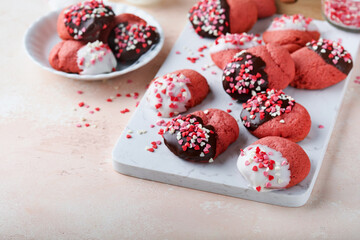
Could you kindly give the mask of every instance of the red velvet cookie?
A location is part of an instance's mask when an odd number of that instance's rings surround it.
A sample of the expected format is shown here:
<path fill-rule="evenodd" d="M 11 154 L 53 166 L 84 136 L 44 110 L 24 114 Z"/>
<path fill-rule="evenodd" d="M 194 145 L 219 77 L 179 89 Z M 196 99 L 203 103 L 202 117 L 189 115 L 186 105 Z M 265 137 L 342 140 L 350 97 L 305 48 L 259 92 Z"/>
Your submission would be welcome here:
<path fill-rule="evenodd" d="M 187 69 L 179 70 L 154 79 L 150 85 L 147 94 L 147 100 L 153 109 L 154 108 L 158 112 L 158 116 L 167 117 L 173 117 L 202 102 L 209 92 L 209 86 L 206 79 L 199 73 L 193 70 Z"/>
<path fill-rule="evenodd" d="M 318 29 L 314 23 L 311 18 L 307 18 L 299 14 L 291 16 L 284 15 L 279 18 L 275 18 L 270 26 L 263 34 L 263 39 L 265 43 L 276 43 L 284 47 L 291 53 L 299 49 L 304 46 L 308 42 L 314 40 L 318 40 L 320 36 Z"/>
<path fill-rule="evenodd" d="M 114 71 L 117 63 L 115 58 L 108 45 L 98 41 L 91 43 L 86 43 L 81 41 L 69 40 L 65 40 L 67 41 L 62 41 L 56 45 L 54 47 L 51 51 L 49 57 L 49 62 L 52 67 L 57 70 L 70 73 L 77 73 L 87 75 L 92 75 Z"/>
<path fill-rule="evenodd" d="M 249 31 L 256 22 L 257 20 L 257 8 L 255 2 L 252 0 L 200 0 L 189 11 L 188 17 L 196 33 L 203 37 L 215 38 L 229 32 L 232 33 L 240 33 Z"/>
<path fill-rule="evenodd" d="M 259 138 L 270 136 L 277 136 L 285 138 L 294 142 L 302 141 L 308 134 L 311 128 L 311 119 L 307 110 L 300 104 L 295 102 L 295 100 L 281 91 L 272 90 L 268 89 L 265 93 L 258 93 L 258 95 L 253 97 L 243 104 L 243 109 L 240 115 L 243 125 L 248 129 L 250 133 Z"/>
<path fill-rule="evenodd" d="M 252 34 L 243 33 L 239 34 L 230 34 L 228 33 L 219 37 L 215 40 L 213 44 L 210 48 L 210 55 L 213 61 L 219 68 L 223 69 L 239 51 L 248 49 L 249 48 L 260 45 L 262 44 L 262 40 L 257 36 Z"/>
<path fill-rule="evenodd" d="M 213 162 L 216 157 L 227 149 L 227 147 L 237 139 L 239 134 L 239 128 L 235 119 L 227 113 L 218 109 L 210 109 L 203 111 L 199 111 L 183 116 L 180 115 L 168 122 L 165 130 L 163 136 L 165 144 L 174 154 L 185 160 L 193 162 L 209 163 Z"/>
<path fill-rule="evenodd" d="M 322 89 L 333 85 L 345 79 L 353 67 L 352 57 L 339 43 L 329 40 L 321 39 L 317 41 L 308 42 L 307 46 L 293 53 L 292 56 L 295 62 L 296 70 L 296 75 L 294 81 L 290 83 L 291 86 L 304 89 Z"/>
<path fill-rule="evenodd" d="M 304 150 L 300 146 L 293 142 L 280 137 L 265 137 L 255 142 L 241 151 L 240 155 L 237 162 L 237 167 L 242 175 L 250 184 L 253 189 L 262 192 L 270 191 L 280 189 L 289 188 L 299 183 L 306 178 L 310 171 L 311 165 L 309 158 Z"/>
<path fill-rule="evenodd" d="M 238 53 L 224 69 L 222 82 L 223 81 L 224 90 L 233 98 L 241 102 L 244 102 L 258 93 L 264 91 L 268 88 L 280 90 L 286 88 L 291 81 L 293 81 L 295 73 L 295 65 L 290 55 L 286 49 L 274 44 L 268 44 L 264 46 L 257 46 Z"/>
<path fill-rule="evenodd" d="M 256 3 L 258 11 L 258 18 L 264 18 L 269 17 L 275 14 L 276 13 L 276 9 L 275 0 L 252 0 Z"/>
<path fill-rule="evenodd" d="M 124 62 L 125 61 L 134 61 L 138 59 L 146 52 L 155 44 L 159 42 L 159 34 L 156 28 L 152 26 L 148 25 L 146 21 L 132 14 L 122 14 L 116 17 L 110 32 L 106 31 L 102 34 L 101 39 L 107 42 L 115 55 L 118 61 Z"/>
<path fill-rule="evenodd" d="M 57 31 L 60 37 L 65 40 L 73 40 L 71 39 L 86 41 L 94 41 L 99 39 L 100 34 L 103 30 L 107 29 L 113 20 L 115 15 L 110 6 L 106 6 L 102 1 L 93 0 L 89 0 L 72 5 L 62 10 L 58 18 L 57 25 Z"/>

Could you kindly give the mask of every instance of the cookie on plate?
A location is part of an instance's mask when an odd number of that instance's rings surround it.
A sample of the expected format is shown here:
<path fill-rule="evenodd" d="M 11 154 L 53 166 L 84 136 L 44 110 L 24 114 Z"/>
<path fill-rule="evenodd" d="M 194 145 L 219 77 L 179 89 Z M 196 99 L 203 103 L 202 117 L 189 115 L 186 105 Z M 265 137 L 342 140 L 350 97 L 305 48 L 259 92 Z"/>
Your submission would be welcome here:
<path fill-rule="evenodd" d="M 57 31 L 60 37 L 65 40 L 80 40 L 89 42 L 93 41 L 98 40 L 101 32 L 107 29 L 114 19 L 115 15 L 110 6 L 105 5 L 102 1 L 92 0 L 81 2 L 70 6 L 63 9 L 58 18 L 57 25 Z"/>
<path fill-rule="evenodd" d="M 227 113 L 218 109 L 208 109 L 203 111 L 199 111 L 183 116 L 180 115 L 167 123 L 167 126 L 163 134 L 165 144 L 174 154 L 183 159 L 191 162 L 210 163 L 214 161 L 216 157 L 227 149 L 229 145 L 237 139 L 239 134 L 239 128 L 235 119 Z"/>
<path fill-rule="evenodd" d="M 154 45 L 159 42 L 160 38 L 157 30 L 155 26 L 148 25 L 146 21 L 135 15 L 126 13 L 116 16 L 116 17 L 110 32 L 106 31 L 102 34 L 101 39 L 107 42 L 112 50 L 118 61 L 122 62 L 133 61 L 137 60 L 145 53 Z"/>
<path fill-rule="evenodd" d="M 213 61 L 219 68 L 223 69 L 239 51 L 248 49 L 249 48 L 260 45 L 262 44 L 262 40 L 256 35 L 244 33 L 239 34 L 235 33 L 233 34 L 228 33 L 221 36 L 216 39 L 210 48 L 210 56 Z"/>
<path fill-rule="evenodd" d="M 224 68 L 222 81 L 224 90 L 233 98 L 241 102 L 244 102 L 258 93 L 264 91 L 268 88 L 280 90 L 286 88 L 291 81 L 293 81 L 295 74 L 295 64 L 288 51 L 280 46 L 275 44 L 268 44 L 250 48 L 245 51 L 239 52 Z"/>
<path fill-rule="evenodd" d="M 206 79 L 199 73 L 193 70 L 187 69 L 179 70 L 154 79 L 151 83 L 147 92 L 147 96 L 146 98 L 151 107 L 155 109 L 158 113 L 158 116 L 167 117 L 173 117 L 202 102 L 209 92 L 209 86 Z"/>
<path fill-rule="evenodd" d="M 73 40 L 64 40 L 54 46 L 50 53 L 49 58 L 49 62 L 52 67 L 57 70 L 70 73 L 76 73 L 86 75 L 93 75 L 115 71 L 117 63 L 116 59 L 108 45 L 103 43 L 99 41 L 85 43 L 85 42 Z"/>
<path fill-rule="evenodd" d="M 268 137 L 258 140 L 241 151 L 237 164 L 238 169 L 242 175 L 249 183 L 253 189 L 259 192 L 265 192 L 280 189 L 289 188 L 299 183 L 306 178 L 310 171 L 311 165 L 309 158 L 304 150 L 300 146 L 293 142 L 280 137 Z"/>
<path fill-rule="evenodd" d="M 269 17 L 275 14 L 276 13 L 276 9 L 275 0 L 254 0 L 255 4 L 256 3 L 258 11 L 258 18 L 264 18 Z"/>
<path fill-rule="evenodd" d="M 240 115 L 243 125 L 247 128 L 250 133 L 259 138 L 270 136 L 277 136 L 285 138 L 294 142 L 298 142 L 304 139 L 308 134 L 311 128 L 311 118 L 307 110 L 300 104 L 295 102 L 295 101 L 292 97 L 287 95 L 283 92 L 272 89 L 268 89 L 263 93 L 259 93 L 243 104 L 243 109 Z"/>
<path fill-rule="evenodd" d="M 292 54 L 292 58 L 294 59 L 296 68 L 296 75 L 294 81 L 290 83 L 291 86 L 303 89 L 322 89 L 333 85 L 345 79 L 353 67 L 352 56 L 344 48 L 340 43 L 334 41 L 323 39 L 319 39 L 321 40 L 309 42 L 306 46 Z"/>
<path fill-rule="evenodd" d="M 311 18 L 307 18 L 299 14 L 290 16 L 284 15 L 280 17 L 274 19 L 270 26 L 263 34 L 263 39 L 265 43 L 276 43 L 284 47 L 291 53 L 303 47 L 308 42 L 314 40 L 319 40 L 320 34 L 317 27 Z"/>
<path fill-rule="evenodd" d="M 215 38 L 227 33 L 240 33 L 249 31 L 256 22 L 257 20 L 257 8 L 255 2 L 252 0 L 200 0 L 189 11 L 188 17 L 196 33 L 202 37 Z"/>

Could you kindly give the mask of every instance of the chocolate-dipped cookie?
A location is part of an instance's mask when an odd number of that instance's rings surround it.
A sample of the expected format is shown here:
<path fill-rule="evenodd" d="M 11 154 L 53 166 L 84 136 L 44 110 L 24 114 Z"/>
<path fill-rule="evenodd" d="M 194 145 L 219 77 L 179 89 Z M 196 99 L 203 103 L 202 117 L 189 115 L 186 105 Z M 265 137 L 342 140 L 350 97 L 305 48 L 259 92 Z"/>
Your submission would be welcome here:
<path fill-rule="evenodd" d="M 265 137 L 255 142 L 242 150 L 238 159 L 237 164 L 238 169 L 242 175 L 249 183 L 253 189 L 259 192 L 265 192 L 280 189 L 289 188 L 299 183 L 304 180 L 310 171 L 311 165 L 309 158 L 304 150 L 300 146 L 293 142 L 280 137 Z"/>
<path fill-rule="evenodd" d="M 272 88 L 280 90 L 286 88 L 290 82 L 294 79 L 295 71 L 295 65 L 289 53 L 283 48 L 277 45 L 271 44 L 256 46 L 240 52 L 234 56 L 230 63 L 228 63 L 224 69 L 222 81 L 224 89 L 233 99 L 243 102 L 268 88 Z"/>
<path fill-rule="evenodd" d="M 295 102 L 295 101 L 292 97 L 287 95 L 283 92 L 272 89 L 268 89 L 263 93 L 259 93 L 243 104 L 243 109 L 240 115 L 241 121 L 250 133 L 259 138 L 270 136 L 277 136 L 285 138 L 294 142 L 302 141 L 309 133 L 311 126 L 311 119 L 309 114 L 305 108 L 300 104 Z"/>
<path fill-rule="evenodd" d="M 147 24 L 146 21 L 132 14 L 122 14 L 117 16 L 115 20 L 116 25 L 111 31 L 106 39 L 110 47 L 114 53 L 118 61 L 122 62 L 129 61 L 134 61 L 138 59 L 146 52 L 155 44 L 159 42 L 159 34 L 156 28 Z"/>
<path fill-rule="evenodd" d="M 110 6 L 106 6 L 102 1 L 92 0 L 82 2 L 78 3 L 65 8 L 60 14 L 58 18 L 57 25 L 57 30 L 60 37 L 65 40 L 80 40 L 88 42 L 97 40 L 99 37 L 101 32 L 107 29 L 113 20 L 115 15 Z"/>
<path fill-rule="evenodd" d="M 49 62 L 52 67 L 57 70 L 70 73 L 76 73 L 84 75 L 94 75 L 98 74 L 111 72 L 115 70 L 117 63 L 116 59 L 108 45 L 103 43 L 99 41 L 85 43 L 85 42 L 73 40 L 64 40 L 54 46 L 50 53 L 49 58 Z"/>
<path fill-rule="evenodd" d="M 295 52 L 291 55 L 294 60 L 296 69 L 296 76 L 294 80 L 290 85 L 297 88 L 306 89 L 322 89 L 333 85 L 345 79 L 350 72 L 353 66 L 353 62 L 350 53 L 347 52 L 341 44 L 335 41 L 323 39 L 319 39 L 318 41 L 313 41 L 306 44 L 306 46 Z"/>
<path fill-rule="evenodd" d="M 263 33 L 263 38 L 265 43 L 275 43 L 280 45 L 284 47 L 291 53 L 303 47 L 308 42 L 314 40 L 318 40 L 320 36 L 319 30 L 311 18 L 307 18 L 300 14 L 296 14 L 291 16 L 283 15 L 280 17 L 275 18 L 268 29 Z"/>
<path fill-rule="evenodd" d="M 200 0 L 189 11 L 188 17 L 196 33 L 202 37 L 215 38 L 229 32 L 232 33 L 240 33 L 249 31 L 257 20 L 257 7 L 253 0 Z"/>
<path fill-rule="evenodd" d="M 199 73 L 193 70 L 187 69 L 179 70 L 154 79 L 151 83 L 147 92 L 146 98 L 150 106 L 156 110 L 158 116 L 167 117 L 173 117 L 202 102 L 209 92 L 209 86 L 206 79 Z"/>
<path fill-rule="evenodd" d="M 239 134 L 239 128 L 235 119 L 227 113 L 218 109 L 208 109 L 204 111 L 199 111 L 183 116 L 180 115 L 167 123 L 167 126 L 163 134 L 165 144 L 174 154 L 187 161 L 205 163 L 211 163 L 220 154 L 225 151 L 230 144 L 236 140 Z"/>

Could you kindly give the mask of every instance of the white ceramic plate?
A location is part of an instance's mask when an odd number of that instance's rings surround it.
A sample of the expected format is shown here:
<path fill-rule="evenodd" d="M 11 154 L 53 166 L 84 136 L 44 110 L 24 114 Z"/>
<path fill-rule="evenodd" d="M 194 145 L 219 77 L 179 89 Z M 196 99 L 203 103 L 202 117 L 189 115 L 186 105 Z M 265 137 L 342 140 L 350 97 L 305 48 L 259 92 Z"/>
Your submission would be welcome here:
<path fill-rule="evenodd" d="M 132 13 L 144 19 L 151 25 L 156 27 L 160 36 L 160 41 L 136 61 L 128 65 L 120 64 L 119 63 L 116 71 L 108 73 L 93 75 L 83 75 L 67 73 L 53 69 L 50 65 L 48 59 L 51 50 L 57 43 L 61 41 L 57 33 L 57 18 L 61 11 L 61 10 L 54 11 L 42 17 L 32 24 L 27 31 L 24 38 L 24 43 L 26 51 L 32 60 L 45 69 L 58 75 L 73 79 L 92 81 L 113 78 L 135 70 L 145 65 L 158 55 L 164 43 L 164 33 L 159 23 L 149 14 L 135 7 L 123 4 L 115 3 L 105 3 L 111 6 L 116 15 L 123 13 Z"/>
<path fill-rule="evenodd" d="M 198 164 L 185 161 L 172 154 L 164 144 L 160 145 L 153 153 L 145 150 L 146 146 L 151 146 L 152 141 L 163 140 L 158 133 L 160 127 L 151 128 L 149 124 L 155 124 L 160 118 L 156 115 L 156 111 L 149 107 L 145 96 L 141 101 L 128 125 L 124 130 L 113 151 L 113 161 L 115 170 L 121 173 L 132 176 L 225 195 L 278 205 L 291 207 L 302 206 L 309 198 L 319 172 L 344 94 L 347 84 L 351 78 L 355 78 L 354 71 L 346 80 L 328 88 L 320 90 L 305 90 L 289 87 L 283 90 L 306 108 L 312 117 L 312 126 L 309 135 L 298 144 L 305 150 L 309 157 L 312 165 L 309 175 L 299 184 L 288 189 L 269 192 L 258 192 L 250 188 L 247 182 L 241 175 L 236 165 L 240 150 L 258 139 L 251 135 L 240 122 L 240 135 L 237 141 L 233 144 L 211 164 Z M 200 54 L 197 50 L 201 46 L 210 44 L 213 40 L 198 37 L 188 23 L 157 75 L 158 76 L 180 69 L 195 69 L 207 78 L 211 91 L 202 103 L 190 109 L 187 113 L 208 108 L 231 109 L 231 115 L 238 120 L 242 109 L 241 104 L 228 105 L 233 102 L 223 89 L 221 80 L 222 70 L 214 66 L 202 71 L 202 66 L 212 64 L 208 49 L 202 52 L 205 56 L 201 58 L 194 64 L 187 60 L 186 57 L 196 57 Z M 347 33 L 336 29 L 324 21 L 315 21 L 323 38 L 335 40 L 342 38 L 344 47 L 350 52 L 355 60 L 357 55 L 360 36 L 353 33 Z M 251 32 L 256 33 L 262 33 L 271 23 L 271 17 L 257 21 Z M 129 131 L 133 131 L 131 140 L 126 138 Z M 136 134 L 140 130 L 146 134 Z M 319 124 L 326 127 L 318 128 Z"/>

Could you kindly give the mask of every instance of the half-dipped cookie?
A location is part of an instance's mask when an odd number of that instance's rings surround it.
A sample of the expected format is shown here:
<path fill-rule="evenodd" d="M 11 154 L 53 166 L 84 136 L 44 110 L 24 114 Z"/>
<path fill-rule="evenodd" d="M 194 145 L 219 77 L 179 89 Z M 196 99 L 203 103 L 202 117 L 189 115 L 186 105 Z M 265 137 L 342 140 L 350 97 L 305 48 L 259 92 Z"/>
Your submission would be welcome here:
<path fill-rule="evenodd" d="M 209 86 L 206 79 L 199 73 L 193 70 L 187 69 L 179 70 L 154 79 L 150 85 L 147 94 L 147 100 L 150 106 L 158 112 L 158 116 L 167 117 L 173 117 L 202 102 L 209 92 Z"/>
<path fill-rule="evenodd" d="M 227 33 L 240 33 L 249 31 L 257 20 L 257 6 L 253 0 L 200 0 L 189 11 L 188 17 L 196 33 L 202 37 L 215 38 Z"/>
<path fill-rule="evenodd" d="M 280 17 L 274 19 L 270 26 L 263 34 L 263 39 L 265 43 L 276 43 L 284 47 L 291 53 L 303 47 L 308 42 L 319 39 L 320 35 L 319 31 L 317 27 L 311 18 L 307 18 L 300 14 L 296 14 L 291 16 L 284 15 Z"/>
<path fill-rule="evenodd" d="M 102 31 L 106 30 L 114 19 L 115 15 L 110 6 L 105 5 L 102 1 L 92 0 L 88 0 L 70 6 L 65 8 L 60 14 L 58 18 L 57 25 L 57 31 L 60 37 L 65 40 L 69 40 L 73 39 L 75 40 L 90 41 L 94 41 L 98 39 Z"/>
<path fill-rule="evenodd" d="M 218 109 L 208 109 L 204 111 L 199 111 L 183 116 L 180 115 L 168 122 L 165 130 L 163 136 L 165 144 L 174 154 L 183 159 L 191 162 L 210 163 L 214 161 L 218 155 L 225 151 L 231 143 L 232 143 L 238 138 L 239 132 L 239 128 L 235 119 L 227 113 Z"/>
<path fill-rule="evenodd" d="M 286 88 L 291 81 L 293 81 L 295 73 L 295 64 L 287 50 L 278 45 L 272 44 L 268 44 L 250 48 L 245 51 L 237 53 L 231 61 L 224 68 L 222 81 L 224 90 L 233 98 L 241 102 L 244 102 L 258 93 L 264 91 L 268 88 L 280 90 Z"/>
<path fill-rule="evenodd" d="M 106 39 L 109 45 L 118 61 L 123 62 L 130 61 L 134 61 L 138 59 L 145 53 L 155 44 L 159 42 L 159 34 L 155 26 L 148 25 L 146 21 L 132 14 L 125 13 L 117 16 L 116 17 L 113 25 L 115 25 L 110 32 L 106 31 L 101 37 L 101 39 Z"/>
<path fill-rule="evenodd" d="M 73 40 L 64 40 L 54 46 L 50 53 L 49 58 L 49 62 L 52 67 L 57 70 L 70 73 L 75 73 L 87 75 L 92 75 L 110 72 L 115 71 L 117 63 L 116 59 L 108 45 L 103 43 L 99 41 L 85 43 L 85 42 Z"/>
<path fill-rule="evenodd" d="M 237 162 L 238 169 L 242 175 L 248 182 L 253 189 L 259 192 L 263 192 L 287 188 L 289 188 L 303 181 L 310 172 L 311 164 L 309 158 L 304 150 L 300 146 L 293 142 L 280 137 L 267 137 L 259 140 L 250 145 L 243 150 L 242 149 Z"/>
<path fill-rule="evenodd" d="M 241 50 L 245 50 L 252 47 L 257 46 L 262 44 L 262 40 L 256 35 L 244 33 L 239 34 L 235 33 L 233 34 L 227 33 L 226 35 L 222 35 L 216 39 L 210 48 L 210 56 L 213 61 L 219 68 L 224 69 L 227 63 L 229 63 L 236 53 L 240 52 Z"/>
<path fill-rule="evenodd" d="M 241 121 L 250 133 L 259 138 L 270 136 L 277 136 L 285 138 L 294 142 L 302 141 L 308 134 L 311 128 L 311 118 L 307 110 L 300 104 L 295 102 L 295 101 L 292 97 L 287 95 L 283 92 L 272 89 L 267 89 L 266 92 L 260 93 L 253 97 L 243 104 L 243 109 L 240 115 Z"/>
<path fill-rule="evenodd" d="M 296 75 L 294 81 L 290 83 L 291 86 L 303 89 L 322 89 L 333 85 L 345 79 L 350 72 L 353 66 L 352 57 L 344 48 L 341 44 L 335 41 L 321 39 L 319 40 L 310 42 L 304 47 L 292 54 L 296 68 Z"/>

